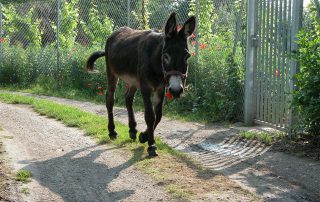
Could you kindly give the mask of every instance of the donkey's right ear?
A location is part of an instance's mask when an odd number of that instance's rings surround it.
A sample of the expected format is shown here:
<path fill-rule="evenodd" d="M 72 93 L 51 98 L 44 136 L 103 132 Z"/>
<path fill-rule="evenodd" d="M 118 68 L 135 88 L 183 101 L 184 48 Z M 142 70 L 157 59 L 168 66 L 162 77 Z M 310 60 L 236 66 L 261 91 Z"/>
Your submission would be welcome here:
<path fill-rule="evenodd" d="M 177 32 L 176 29 L 177 24 L 176 19 L 176 13 L 173 12 L 169 17 L 167 21 L 166 20 L 165 29 L 165 36 L 169 38 L 173 37 Z"/>

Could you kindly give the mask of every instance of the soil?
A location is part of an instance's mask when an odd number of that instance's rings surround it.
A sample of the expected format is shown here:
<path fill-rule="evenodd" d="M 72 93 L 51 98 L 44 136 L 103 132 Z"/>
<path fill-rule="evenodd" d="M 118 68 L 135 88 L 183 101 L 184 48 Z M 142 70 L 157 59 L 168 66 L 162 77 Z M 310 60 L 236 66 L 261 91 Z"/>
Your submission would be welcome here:
<path fill-rule="evenodd" d="M 1 133 L 0 139 L 4 142 L 5 148 L 12 164 L 10 166 L 15 172 L 21 169 L 29 170 L 32 174 L 32 181 L 27 184 L 19 185 L 19 193 L 12 193 L 16 198 L 12 199 L 6 198 L 0 200 L 17 201 L 174 201 L 166 191 L 147 176 L 136 169 L 129 160 L 135 156 L 128 156 L 128 152 L 125 152 L 118 148 L 110 145 L 100 145 L 94 140 L 89 137 L 85 136 L 83 132 L 75 128 L 69 128 L 57 121 L 40 116 L 27 106 L 19 105 L 11 105 L 0 103 L 0 125 L 5 129 L 5 134 Z M 23 188 L 27 188 L 31 194 L 23 194 Z M 10 179 L 7 183 L 12 183 Z"/>
<path fill-rule="evenodd" d="M 169 119 L 164 117 L 157 129 L 156 132 L 161 138 L 171 146 L 188 154 L 197 161 L 212 170 L 221 172 L 232 180 L 241 187 L 261 197 L 266 201 L 318 201 L 320 194 L 320 176 L 318 173 L 320 169 L 320 162 L 315 160 L 299 157 L 281 152 L 254 140 L 243 140 L 239 138 L 239 132 L 243 130 L 272 131 L 273 129 L 261 126 L 252 128 L 236 126 L 207 125 L 191 122 L 183 122 Z M 106 110 L 104 105 L 99 105 L 91 103 L 59 98 L 43 96 L 36 96 L 45 99 L 53 100 L 57 102 L 74 106 L 86 111 L 106 116 Z M 83 137 L 82 134 L 76 135 L 76 139 L 72 139 L 73 135 L 65 137 L 66 131 L 63 135 L 58 135 L 57 141 L 62 138 L 61 145 L 67 145 L 73 143 L 73 147 L 83 148 L 85 146 L 80 144 Z M 127 124 L 127 112 L 122 108 L 114 108 L 115 119 L 123 123 Z M 139 130 L 143 131 L 145 128 L 143 113 L 139 112 L 136 115 Z M 32 128 L 33 132 L 44 129 Z M 68 193 L 61 193 L 54 189 L 53 191 L 58 192 L 60 196 Z M 68 155 L 68 160 L 70 160 L 70 155 Z M 230 202 L 230 198 L 225 200 Z M 163 200 L 172 200 L 168 198 Z M 82 149 L 79 153 L 83 153 Z M 63 176 L 67 179 L 67 175 Z M 48 137 L 45 137 L 47 142 Z M 5 123 L 9 121 L 4 120 Z"/>

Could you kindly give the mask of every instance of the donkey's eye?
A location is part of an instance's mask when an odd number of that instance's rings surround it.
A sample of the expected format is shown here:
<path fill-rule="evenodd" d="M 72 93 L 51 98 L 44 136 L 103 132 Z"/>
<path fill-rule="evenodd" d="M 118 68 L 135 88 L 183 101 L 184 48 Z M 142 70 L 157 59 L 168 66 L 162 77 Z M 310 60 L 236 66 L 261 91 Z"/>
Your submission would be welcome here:
<path fill-rule="evenodd" d="M 171 58 L 166 52 L 163 56 L 163 59 L 164 63 L 169 64 Z"/>

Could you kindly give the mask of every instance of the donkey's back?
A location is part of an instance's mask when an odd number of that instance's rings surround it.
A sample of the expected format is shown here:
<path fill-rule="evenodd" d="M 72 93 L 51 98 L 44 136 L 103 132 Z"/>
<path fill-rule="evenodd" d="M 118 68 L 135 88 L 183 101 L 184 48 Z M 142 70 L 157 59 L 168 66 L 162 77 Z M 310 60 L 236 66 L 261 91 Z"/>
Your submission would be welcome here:
<path fill-rule="evenodd" d="M 161 59 L 161 41 L 162 43 L 161 33 L 151 30 L 147 31 L 135 30 L 128 27 L 123 27 L 113 33 L 107 40 L 105 52 L 106 52 L 107 61 L 108 65 L 107 66 L 108 70 L 106 71 L 111 71 L 122 79 L 128 83 L 132 83 L 129 81 L 127 81 L 129 76 L 132 79 L 139 79 L 139 68 L 143 68 L 143 66 L 149 66 L 146 64 L 154 63 L 158 66 L 162 63 L 157 61 Z"/>

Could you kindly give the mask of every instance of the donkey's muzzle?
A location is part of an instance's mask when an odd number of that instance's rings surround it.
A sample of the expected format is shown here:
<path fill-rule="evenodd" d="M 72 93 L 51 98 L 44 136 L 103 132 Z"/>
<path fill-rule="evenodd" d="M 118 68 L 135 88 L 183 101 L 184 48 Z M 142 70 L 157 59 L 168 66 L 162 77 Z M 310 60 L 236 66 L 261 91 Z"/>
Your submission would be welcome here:
<path fill-rule="evenodd" d="M 172 94 L 174 98 L 180 98 L 180 97 L 184 90 L 183 89 L 183 88 L 178 89 L 174 89 L 169 87 L 169 89 L 168 89 L 171 94 Z"/>

